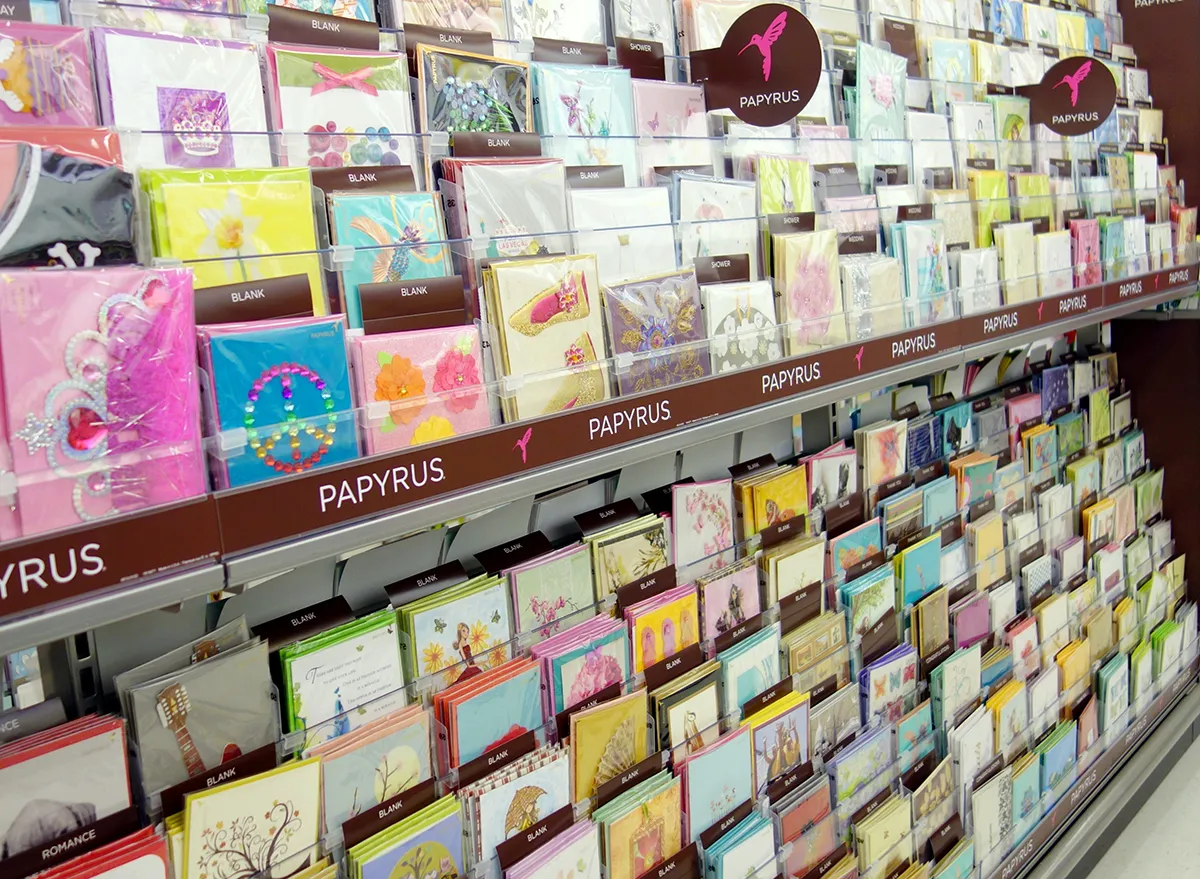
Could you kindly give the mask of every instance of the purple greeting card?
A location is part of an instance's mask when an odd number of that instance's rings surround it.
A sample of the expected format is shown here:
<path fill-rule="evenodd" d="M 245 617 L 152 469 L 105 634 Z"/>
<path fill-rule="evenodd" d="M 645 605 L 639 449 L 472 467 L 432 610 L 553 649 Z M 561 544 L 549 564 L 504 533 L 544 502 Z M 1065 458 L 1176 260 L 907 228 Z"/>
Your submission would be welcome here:
<path fill-rule="evenodd" d="M 2 20 L 0 24 L 0 125 L 52 125 L 93 126 L 97 124 L 86 32 L 81 28 Z"/>

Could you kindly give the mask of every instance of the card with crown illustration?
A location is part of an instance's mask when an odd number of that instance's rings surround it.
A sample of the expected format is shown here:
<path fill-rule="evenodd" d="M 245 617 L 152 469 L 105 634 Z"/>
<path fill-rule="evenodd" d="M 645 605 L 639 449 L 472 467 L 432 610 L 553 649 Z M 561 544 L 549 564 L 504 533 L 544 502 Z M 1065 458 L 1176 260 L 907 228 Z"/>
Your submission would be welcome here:
<path fill-rule="evenodd" d="M 113 127 L 149 132 L 137 139 L 125 157 L 135 166 L 152 168 L 171 167 L 193 168 L 270 167 L 272 160 L 257 52 L 252 43 L 179 37 L 99 28 L 92 31 L 102 122 Z"/>
<path fill-rule="evenodd" d="M 266 51 L 273 129 L 284 132 L 279 147 L 281 165 L 322 165 L 328 167 L 401 164 L 415 168 L 417 160 L 407 62 L 404 54 L 268 45 Z"/>
<path fill-rule="evenodd" d="M 94 126 L 98 121 L 92 90 L 92 76 L 89 62 L 86 32 L 82 29 L 8 21 L 0 22 L 0 61 L 4 68 L 0 86 L 0 124 Z"/>

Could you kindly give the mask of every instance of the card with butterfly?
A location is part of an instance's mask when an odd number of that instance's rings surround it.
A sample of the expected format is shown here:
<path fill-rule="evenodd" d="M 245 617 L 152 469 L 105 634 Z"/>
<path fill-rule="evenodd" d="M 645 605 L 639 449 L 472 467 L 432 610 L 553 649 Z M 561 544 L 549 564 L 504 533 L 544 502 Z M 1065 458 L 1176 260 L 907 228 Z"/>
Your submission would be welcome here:
<path fill-rule="evenodd" d="M 632 354 L 635 359 L 627 371 L 618 370 L 617 381 L 622 394 L 636 393 L 696 379 L 709 374 L 709 354 L 700 317 L 701 303 L 694 272 L 688 271 L 646 278 L 604 288 L 605 310 L 613 355 Z"/>
<path fill-rule="evenodd" d="M 336 167 L 366 165 L 418 165 L 409 87 L 408 64 L 404 54 L 284 46 L 271 43 L 266 47 L 266 68 L 273 130 L 283 131 L 279 144 L 279 164 Z"/>
<path fill-rule="evenodd" d="M 866 718 L 869 722 L 881 714 L 886 714 L 888 720 L 894 722 L 900 719 L 913 705 L 917 691 L 917 652 L 911 645 L 906 644 L 897 648 L 865 668 L 860 674 L 860 683 L 866 685 L 867 697 L 865 701 Z"/>
<path fill-rule="evenodd" d="M 524 377 L 524 382 L 502 401 L 507 420 L 533 417 L 608 399 L 610 392 L 600 287 L 594 257 L 588 254 L 497 263 L 485 273 L 485 293 L 488 303 L 489 319 L 498 334 L 493 350 L 498 375 Z"/>
<path fill-rule="evenodd" d="M 711 145 L 707 139 L 708 134 L 704 91 L 701 85 L 634 79 L 632 85 L 634 118 L 637 136 L 646 139 L 638 144 L 638 163 L 640 179 L 647 185 L 655 184 L 655 167 L 704 165 L 712 162 Z"/>
<path fill-rule="evenodd" d="M 0 88 L 0 124 L 18 124 L 96 126 L 98 118 L 92 93 L 92 78 L 88 55 L 88 38 L 84 29 L 9 21 L 4 21 L 0 27 L 0 56 L 5 67 L 5 77 Z"/>
<path fill-rule="evenodd" d="M 631 79 L 628 69 L 537 63 L 532 68 L 535 97 L 535 113 L 540 133 L 553 136 L 548 152 L 563 159 L 568 166 L 587 165 L 620 165 L 627 180 L 634 180 L 636 172 L 636 145 L 633 116 Z"/>

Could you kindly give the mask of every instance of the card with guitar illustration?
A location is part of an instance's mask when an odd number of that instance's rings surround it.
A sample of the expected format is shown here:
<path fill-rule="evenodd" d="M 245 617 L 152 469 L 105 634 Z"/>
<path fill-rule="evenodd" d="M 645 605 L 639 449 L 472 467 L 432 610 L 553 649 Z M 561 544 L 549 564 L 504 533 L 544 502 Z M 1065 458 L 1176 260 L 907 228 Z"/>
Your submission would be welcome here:
<path fill-rule="evenodd" d="M 255 639 L 240 647 L 226 651 L 187 668 L 134 687 L 129 692 L 132 724 L 139 744 L 143 790 L 147 797 L 278 739 L 278 720 L 268 668 L 268 643 Z"/>

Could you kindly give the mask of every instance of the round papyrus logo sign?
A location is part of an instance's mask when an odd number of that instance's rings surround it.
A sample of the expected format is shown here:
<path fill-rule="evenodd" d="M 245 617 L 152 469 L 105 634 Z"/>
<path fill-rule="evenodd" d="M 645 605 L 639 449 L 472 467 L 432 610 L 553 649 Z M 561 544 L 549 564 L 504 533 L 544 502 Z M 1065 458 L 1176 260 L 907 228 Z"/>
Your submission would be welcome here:
<path fill-rule="evenodd" d="M 691 56 L 693 82 L 704 82 L 708 109 L 727 108 L 743 121 L 760 126 L 780 124 L 798 116 L 811 99 L 819 82 L 822 65 L 822 50 L 816 33 L 809 20 L 795 8 L 779 4 L 766 4 L 749 10 L 738 18 L 727 32 L 719 48 L 693 52 Z"/>
<path fill-rule="evenodd" d="M 1099 60 L 1080 55 L 1060 61 L 1050 68 L 1039 84 L 1017 89 L 1030 98 L 1030 121 L 1035 124 L 1041 123 L 1057 134 L 1063 136 L 1079 136 L 1089 133 L 1099 127 L 1110 115 L 1116 103 L 1117 91 L 1115 80 L 1106 65 Z"/>

